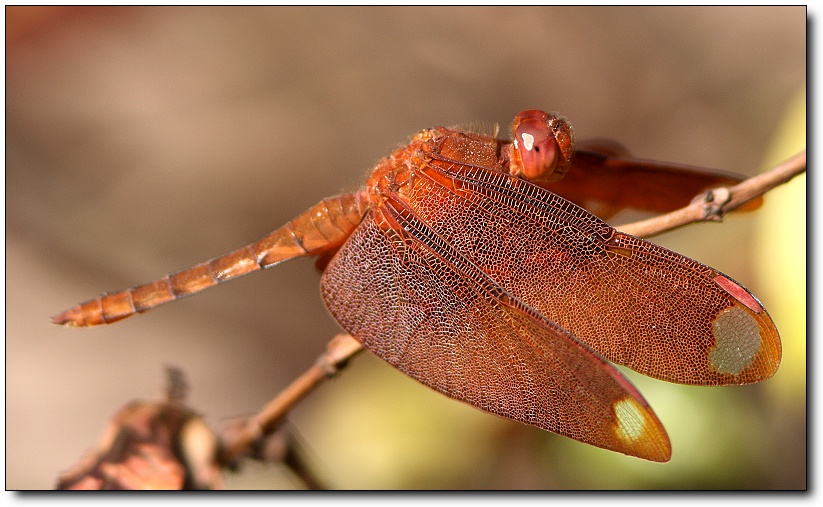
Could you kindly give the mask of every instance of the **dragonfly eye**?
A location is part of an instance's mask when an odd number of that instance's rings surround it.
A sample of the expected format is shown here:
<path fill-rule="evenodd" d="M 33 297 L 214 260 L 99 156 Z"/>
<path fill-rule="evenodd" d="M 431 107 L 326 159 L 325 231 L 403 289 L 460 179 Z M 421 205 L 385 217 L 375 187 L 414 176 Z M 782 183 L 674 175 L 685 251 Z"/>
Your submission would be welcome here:
<path fill-rule="evenodd" d="M 514 133 L 515 155 L 513 162 L 512 175 L 521 176 L 531 181 L 539 181 L 552 182 L 561 178 L 569 167 L 574 148 L 572 138 L 571 128 L 566 120 L 558 116 L 535 110 L 527 110 L 518 114 L 514 123 Z"/>

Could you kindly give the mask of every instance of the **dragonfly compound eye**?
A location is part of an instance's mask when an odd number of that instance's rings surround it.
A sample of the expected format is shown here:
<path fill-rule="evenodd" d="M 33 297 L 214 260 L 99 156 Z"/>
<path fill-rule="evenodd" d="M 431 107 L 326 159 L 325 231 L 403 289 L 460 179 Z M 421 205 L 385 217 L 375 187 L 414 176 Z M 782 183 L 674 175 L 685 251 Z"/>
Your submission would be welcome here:
<path fill-rule="evenodd" d="M 551 129 L 546 123 L 535 119 L 528 119 L 520 123 L 517 127 L 515 133 L 516 144 L 522 166 L 523 176 L 530 181 L 550 179 L 556 168 L 559 160 L 559 147 Z"/>
<path fill-rule="evenodd" d="M 521 176 L 531 181 L 539 181 L 550 182 L 560 179 L 565 173 L 570 163 L 573 147 L 571 129 L 567 121 L 561 117 L 536 110 L 528 110 L 520 113 L 515 120 L 514 131 L 516 154 L 514 162 L 515 166 L 513 174 Z"/>

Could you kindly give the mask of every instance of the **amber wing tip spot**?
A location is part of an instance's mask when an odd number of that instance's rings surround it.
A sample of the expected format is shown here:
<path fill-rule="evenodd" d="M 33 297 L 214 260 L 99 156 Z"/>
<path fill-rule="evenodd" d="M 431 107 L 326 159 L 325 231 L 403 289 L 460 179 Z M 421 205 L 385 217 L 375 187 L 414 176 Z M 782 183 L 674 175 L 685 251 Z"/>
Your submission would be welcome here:
<path fill-rule="evenodd" d="M 668 462 L 671 458 L 671 446 L 665 431 L 656 418 L 647 407 L 642 406 L 638 401 L 632 398 L 625 398 L 616 402 L 613 406 L 616 420 L 615 435 L 627 448 L 630 454 L 656 462 Z"/>

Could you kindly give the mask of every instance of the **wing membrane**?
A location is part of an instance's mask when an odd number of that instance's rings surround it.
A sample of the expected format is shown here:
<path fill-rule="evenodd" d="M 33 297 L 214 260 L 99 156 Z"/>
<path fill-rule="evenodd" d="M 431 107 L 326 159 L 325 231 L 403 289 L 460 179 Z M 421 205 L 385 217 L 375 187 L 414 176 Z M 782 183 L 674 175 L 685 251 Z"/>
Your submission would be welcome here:
<path fill-rule="evenodd" d="M 737 175 L 683 165 L 633 158 L 620 146 L 609 146 L 602 143 L 580 143 L 577 148 L 572 167 L 561 180 L 541 186 L 583 207 L 604 219 L 625 208 L 665 213 L 688 205 L 692 199 L 702 191 L 723 186 L 732 186 L 743 180 Z M 753 210 L 760 206 L 763 198 L 757 198 L 744 206 L 741 210 Z"/>
<path fill-rule="evenodd" d="M 771 376 L 779 364 L 781 351 L 778 333 L 769 315 L 745 288 L 713 269 L 651 243 L 618 232 L 598 218 L 566 200 L 530 183 L 487 168 L 452 163 L 427 167 L 408 196 L 411 207 L 444 238 L 513 295 L 552 320 L 610 360 L 650 376 L 676 382 L 694 384 L 736 384 L 760 381 Z"/>
<path fill-rule="evenodd" d="M 656 461 L 668 461 L 671 446 L 662 425 L 640 394 L 614 367 L 554 323 L 513 297 L 454 249 L 407 208 L 398 213 L 386 205 L 368 216 L 330 263 L 320 283 L 325 303 L 341 325 L 374 353 L 417 380 L 449 396 L 492 413 L 530 424 L 597 446 Z"/>

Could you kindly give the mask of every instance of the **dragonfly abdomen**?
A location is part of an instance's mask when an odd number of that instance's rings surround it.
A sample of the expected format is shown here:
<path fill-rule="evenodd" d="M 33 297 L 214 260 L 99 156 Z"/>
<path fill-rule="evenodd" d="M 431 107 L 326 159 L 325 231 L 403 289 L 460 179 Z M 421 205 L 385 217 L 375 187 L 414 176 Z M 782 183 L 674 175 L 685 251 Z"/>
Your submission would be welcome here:
<path fill-rule="evenodd" d="M 111 323 L 160 305 L 198 292 L 226 281 L 276 264 L 295 257 L 317 255 L 341 245 L 360 222 L 368 207 L 368 198 L 361 192 L 325 199 L 304 213 L 259 241 L 227 254 L 151 282 L 113 293 L 103 295 L 80 304 L 51 318 L 55 324 L 77 327 L 84 327 Z"/>

